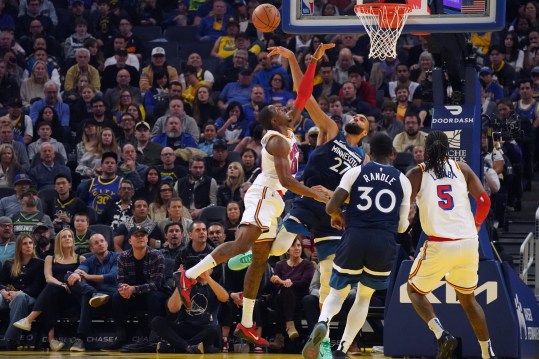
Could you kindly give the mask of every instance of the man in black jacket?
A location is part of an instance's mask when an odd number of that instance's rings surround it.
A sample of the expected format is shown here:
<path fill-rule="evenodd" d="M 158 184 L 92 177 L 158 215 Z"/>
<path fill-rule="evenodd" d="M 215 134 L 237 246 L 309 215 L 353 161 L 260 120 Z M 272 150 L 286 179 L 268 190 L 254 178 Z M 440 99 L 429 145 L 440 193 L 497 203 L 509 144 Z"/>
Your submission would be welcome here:
<path fill-rule="evenodd" d="M 188 209 L 193 219 L 196 218 L 200 215 L 201 210 L 212 205 L 216 205 L 217 199 L 217 190 L 218 188 L 216 180 L 209 176 L 205 175 L 205 163 L 203 158 L 199 157 L 193 157 L 189 163 L 189 175 L 179 179 L 176 185 L 176 190 L 183 203 Z"/>

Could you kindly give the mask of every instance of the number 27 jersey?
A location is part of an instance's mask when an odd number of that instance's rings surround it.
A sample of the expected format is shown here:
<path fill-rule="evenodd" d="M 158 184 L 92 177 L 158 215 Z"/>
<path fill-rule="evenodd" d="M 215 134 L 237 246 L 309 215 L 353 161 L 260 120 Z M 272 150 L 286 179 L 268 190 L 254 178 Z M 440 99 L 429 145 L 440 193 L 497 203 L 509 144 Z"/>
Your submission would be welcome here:
<path fill-rule="evenodd" d="M 442 178 L 437 178 L 433 171 L 425 171 L 424 163 L 419 165 L 423 172 L 421 186 L 416 198 L 416 202 L 418 206 L 422 228 L 426 235 L 452 239 L 473 238 L 477 236 L 477 231 L 475 227 L 474 218 L 471 208 L 466 180 L 457 162 L 448 159 L 448 163 L 445 164 L 447 176 Z"/>

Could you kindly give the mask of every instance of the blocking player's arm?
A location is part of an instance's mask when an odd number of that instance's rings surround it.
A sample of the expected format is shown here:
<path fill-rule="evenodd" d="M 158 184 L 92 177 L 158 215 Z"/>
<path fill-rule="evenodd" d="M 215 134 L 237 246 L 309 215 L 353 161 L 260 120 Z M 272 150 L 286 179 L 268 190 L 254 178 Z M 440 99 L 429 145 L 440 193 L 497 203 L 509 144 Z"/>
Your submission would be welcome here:
<path fill-rule="evenodd" d="M 317 145 L 323 144 L 336 136 L 339 130 L 335 122 L 330 119 L 321 109 L 313 97 L 309 96 L 306 104 L 306 108 L 315 124 L 320 129 L 320 133 L 318 137 Z M 289 49 L 282 47 L 270 47 L 271 52 L 267 56 L 273 56 L 279 54 L 288 60 L 294 83 L 299 84 L 303 78 L 303 74 L 300 68 L 294 53 Z M 320 44 L 311 60 L 312 72 L 317 61 L 324 56 L 326 50 L 334 47 L 334 44 Z M 299 91 L 299 85 L 298 86 L 298 93 Z"/>
<path fill-rule="evenodd" d="M 458 162 L 466 180 L 468 191 L 474 198 L 476 202 L 476 212 L 474 216 L 474 220 L 478 232 L 483 222 L 488 215 L 490 209 L 491 203 L 490 199 L 483 186 L 480 180 L 477 176 L 467 164 L 460 162 Z"/>
<path fill-rule="evenodd" d="M 338 187 L 337 188 L 326 205 L 326 213 L 331 216 L 331 226 L 335 228 L 340 230 L 344 229 L 345 225 L 345 220 L 341 209 L 344 204 L 347 200 L 349 196 L 349 192 L 342 188 Z"/>
<path fill-rule="evenodd" d="M 327 202 L 327 197 L 324 193 L 318 192 L 304 185 L 293 177 L 290 173 L 289 150 L 291 149 L 285 139 L 279 136 L 274 136 L 269 139 L 265 149 L 274 157 L 274 165 L 281 185 L 296 194 L 312 198 L 321 202 Z"/>
<path fill-rule="evenodd" d="M 416 196 L 420 189 L 422 180 L 422 172 L 418 165 L 416 166 L 407 172 L 406 176 L 410 182 L 411 186 L 410 203 L 415 203 Z"/>

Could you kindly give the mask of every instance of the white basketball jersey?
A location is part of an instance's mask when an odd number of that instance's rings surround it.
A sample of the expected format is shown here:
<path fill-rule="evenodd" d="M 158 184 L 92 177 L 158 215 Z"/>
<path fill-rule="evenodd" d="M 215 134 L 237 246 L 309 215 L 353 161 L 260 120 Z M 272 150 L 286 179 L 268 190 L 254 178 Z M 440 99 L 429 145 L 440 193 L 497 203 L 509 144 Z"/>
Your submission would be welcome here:
<path fill-rule="evenodd" d="M 274 136 L 279 136 L 286 140 L 289 146 L 290 174 L 295 175 L 298 169 L 299 148 L 293 132 L 289 128 L 287 136 L 273 130 L 269 130 L 264 136 L 261 141 L 262 146 L 261 157 L 262 157 L 261 164 L 261 172 L 257 177 L 253 184 L 256 185 L 265 186 L 275 190 L 286 192 L 286 188 L 281 185 L 279 181 L 274 162 L 274 156 L 268 153 L 266 149 L 266 146 L 270 138 Z"/>
<path fill-rule="evenodd" d="M 475 226 L 474 219 L 469 200 L 466 180 L 458 164 L 453 160 L 448 160 L 449 164 L 446 162 L 446 172 L 449 177 L 437 178 L 432 170 L 424 171 L 425 165 L 421 164 L 419 165 L 423 172 L 422 180 L 420 189 L 416 197 L 416 202 L 418 206 L 419 210 L 422 229 L 428 236 L 432 236 L 453 239 L 473 238 L 477 236 L 477 231 Z"/>

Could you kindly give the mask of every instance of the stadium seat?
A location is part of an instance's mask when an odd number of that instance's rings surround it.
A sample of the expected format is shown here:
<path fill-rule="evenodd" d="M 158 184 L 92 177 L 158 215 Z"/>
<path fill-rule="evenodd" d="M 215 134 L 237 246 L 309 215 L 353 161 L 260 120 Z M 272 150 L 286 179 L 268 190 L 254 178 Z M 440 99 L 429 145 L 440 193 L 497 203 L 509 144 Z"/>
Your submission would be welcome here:
<path fill-rule="evenodd" d="M 207 42 L 181 42 L 180 49 L 180 53 L 183 58 L 187 58 L 190 54 L 196 52 L 204 59 L 210 58 L 211 49 L 212 49 L 214 43 Z"/>
<path fill-rule="evenodd" d="M 38 197 L 41 199 L 42 203 L 54 202 L 57 193 L 56 190 L 53 188 L 45 188 L 38 191 Z"/>
<path fill-rule="evenodd" d="M 219 58 L 212 57 L 208 57 L 203 59 L 203 66 L 202 64 L 203 69 L 210 71 L 214 76 L 215 77 L 218 71 L 220 60 Z"/>
<path fill-rule="evenodd" d="M 195 35 L 197 30 L 197 26 L 173 26 L 166 29 L 164 33 L 164 37 L 169 41 L 174 41 L 182 43 L 183 42 L 195 42 Z"/>
<path fill-rule="evenodd" d="M 132 31 L 136 37 L 138 37 L 141 41 L 146 42 L 161 38 L 163 37 L 162 30 L 160 26 L 134 26 L 132 30 Z"/>
<path fill-rule="evenodd" d="M 109 246 L 108 250 L 110 251 L 114 251 L 113 231 L 111 227 L 103 224 L 93 224 L 89 226 L 89 229 L 96 233 L 102 234 L 105 238 L 107 241 Z"/>
<path fill-rule="evenodd" d="M 208 225 L 213 222 L 220 222 L 224 225 L 226 222 L 226 207 L 220 206 L 211 206 L 203 209 L 199 215 L 199 219 L 203 221 Z"/>

